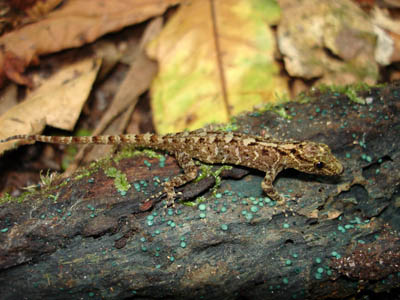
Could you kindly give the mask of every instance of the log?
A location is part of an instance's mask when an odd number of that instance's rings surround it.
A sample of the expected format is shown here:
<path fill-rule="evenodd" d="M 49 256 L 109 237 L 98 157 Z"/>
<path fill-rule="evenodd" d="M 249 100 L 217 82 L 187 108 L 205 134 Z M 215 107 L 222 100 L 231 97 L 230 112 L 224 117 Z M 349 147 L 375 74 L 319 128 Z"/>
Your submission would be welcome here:
<path fill-rule="evenodd" d="M 328 144 L 345 167 L 341 177 L 331 178 L 305 174 L 292 170 L 283 171 L 275 182 L 275 187 L 293 201 L 288 200 L 293 212 L 284 211 L 262 193 L 260 184 L 264 174 L 253 170 L 236 167 L 223 171 L 221 184 L 213 193 L 210 188 L 215 184 L 215 177 L 207 176 L 182 188 L 182 199 L 172 208 L 165 208 L 163 199 L 143 202 L 151 195 L 160 191 L 160 181 L 180 173 L 174 158 L 163 154 L 155 157 L 123 150 L 116 159 L 106 159 L 80 171 L 67 179 L 58 178 L 49 185 L 26 195 L 19 201 L 10 199 L 0 205 L 0 299 L 221 299 L 309 299 L 342 298 L 357 295 L 386 292 L 400 287 L 399 197 L 400 167 L 400 84 L 393 84 L 360 91 L 358 97 L 332 90 L 318 91 L 299 102 L 290 102 L 271 111 L 258 111 L 238 116 L 234 122 L 238 131 L 255 134 L 268 133 L 278 139 L 312 140 Z M 204 197 L 202 202 L 193 204 L 193 198 L 200 195 Z"/>

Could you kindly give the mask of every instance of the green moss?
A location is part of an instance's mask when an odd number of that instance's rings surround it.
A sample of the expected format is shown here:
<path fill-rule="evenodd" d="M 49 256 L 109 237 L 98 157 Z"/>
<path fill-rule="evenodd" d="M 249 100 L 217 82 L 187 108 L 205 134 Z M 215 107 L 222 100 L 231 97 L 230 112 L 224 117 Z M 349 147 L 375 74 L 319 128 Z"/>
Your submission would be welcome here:
<path fill-rule="evenodd" d="M 309 95 L 310 94 L 306 92 L 302 92 L 300 93 L 295 97 L 294 101 L 297 102 L 302 103 L 302 104 L 311 102 L 313 99 L 313 97 Z"/>
<path fill-rule="evenodd" d="M 0 204 L 8 203 L 12 201 L 15 202 L 22 202 L 28 199 L 34 199 L 34 201 L 40 201 L 40 199 L 52 199 L 55 203 L 58 199 L 58 194 L 53 191 L 67 185 L 71 180 L 70 178 L 63 180 L 57 185 L 54 184 L 55 181 L 60 179 L 60 175 L 56 173 L 51 173 L 48 171 L 44 174 L 40 172 L 40 185 L 41 186 L 37 185 L 26 188 L 26 191 L 17 197 L 13 197 L 6 192 L 0 199 Z M 107 157 L 98 161 L 91 163 L 88 167 L 80 169 L 73 174 L 72 180 L 80 180 L 83 178 L 88 177 L 95 173 L 100 169 L 104 169 L 109 168 L 111 162 L 111 158 Z M 128 186 L 126 178 L 121 175 L 115 177 L 116 179 L 115 183 L 117 187 L 120 191 L 124 191 Z M 40 187 L 40 190 L 36 189 Z"/>
<path fill-rule="evenodd" d="M 74 180 L 79 180 L 85 177 L 87 177 L 91 175 L 91 172 L 88 170 L 84 170 L 86 171 L 79 172 L 79 174 L 74 177 Z"/>
<path fill-rule="evenodd" d="M 115 178 L 114 183 L 116 187 L 119 192 L 124 192 L 128 191 L 131 186 L 127 180 L 127 178 L 125 174 L 121 173 Z"/>
<path fill-rule="evenodd" d="M 131 145 L 127 145 L 123 147 L 122 147 L 121 151 L 120 151 L 113 157 L 113 161 L 116 163 L 120 162 L 122 159 L 135 157 L 136 156 L 146 156 L 150 158 L 156 158 L 161 160 L 165 160 L 165 156 L 162 154 L 158 152 L 148 149 L 138 149 L 138 148 Z"/>
<path fill-rule="evenodd" d="M 131 186 L 128 181 L 126 175 L 119 170 L 118 170 L 114 167 L 110 167 L 104 170 L 105 174 L 109 177 L 114 178 L 114 184 L 118 191 L 123 195 L 128 191 Z"/>
<path fill-rule="evenodd" d="M 53 200 L 53 202 L 57 202 L 59 195 L 59 193 L 55 194 L 57 195 L 49 195 L 48 198 Z"/>
<path fill-rule="evenodd" d="M 53 181 L 56 177 L 56 173 L 50 173 L 50 169 L 49 171 L 48 169 L 45 175 L 43 175 L 43 170 L 41 170 L 40 173 L 40 177 L 41 185 L 44 186 L 50 186 Z"/>
<path fill-rule="evenodd" d="M 213 196 L 217 198 L 221 197 L 217 195 L 217 190 L 219 187 L 221 183 L 221 179 L 220 175 L 222 171 L 232 169 L 232 166 L 222 166 L 215 170 L 213 170 L 213 165 L 209 165 L 199 162 L 198 163 L 200 166 L 200 170 L 199 174 L 194 181 L 194 182 L 198 182 L 207 177 L 212 176 L 215 178 L 215 184 L 211 192 L 212 192 Z M 195 201 L 189 201 L 183 202 L 184 205 L 193 207 L 194 206 L 198 205 L 200 203 L 205 201 L 205 199 L 202 195 L 201 197 L 197 197 Z"/>
<path fill-rule="evenodd" d="M 107 168 L 110 164 L 112 160 L 108 157 L 106 157 L 99 160 L 91 163 L 88 167 L 80 169 L 76 172 L 74 174 L 75 177 L 72 178 L 75 180 L 80 180 L 83 178 L 88 177 L 97 172 L 101 169 Z"/>
<path fill-rule="evenodd" d="M 270 111 L 274 112 L 283 118 L 287 119 L 291 119 L 293 117 L 289 115 L 288 115 L 283 105 L 283 104 L 278 105 L 274 105 L 270 103 L 266 104 L 258 111 L 261 113 L 265 112 L 266 111 Z M 290 99 L 289 98 L 282 100 L 282 99 L 278 101 L 282 101 L 282 103 L 285 103 L 290 101 Z"/>
<path fill-rule="evenodd" d="M 206 201 L 207 200 L 204 196 L 200 196 L 198 197 L 193 201 L 186 201 L 181 203 L 183 204 L 190 207 L 195 207 L 201 203 Z"/>
<path fill-rule="evenodd" d="M 9 203 L 7 202 L 11 202 L 16 199 L 14 198 L 16 197 L 13 197 L 8 193 L 4 193 L 0 199 L 0 204 Z"/>
<path fill-rule="evenodd" d="M 346 89 L 345 95 L 352 101 L 356 103 L 363 104 L 365 104 L 365 100 L 363 98 L 359 97 L 357 91 L 353 89 L 348 89 L 347 91 Z"/>
<path fill-rule="evenodd" d="M 222 171 L 227 170 L 231 170 L 232 168 L 232 166 L 230 166 L 226 165 L 219 168 L 215 171 L 210 173 L 212 174 L 210 175 L 214 176 L 215 180 L 216 181 L 214 186 L 212 190 L 213 195 L 215 196 L 216 194 L 216 192 L 219 187 L 221 183 L 221 179 L 220 175 Z"/>
<path fill-rule="evenodd" d="M 27 197 L 33 194 L 37 194 L 39 192 L 35 190 L 29 190 L 22 193 L 22 194 L 17 197 L 14 197 L 12 196 L 8 193 L 3 194 L 3 195 L 0 199 L 0 204 L 3 204 L 12 202 L 16 202 L 20 203 L 24 202 Z"/>
<path fill-rule="evenodd" d="M 323 84 L 316 87 L 317 90 L 322 93 L 344 94 L 345 95 L 350 99 L 350 101 L 361 104 L 365 104 L 365 100 L 357 95 L 361 94 L 359 93 L 365 92 L 370 90 L 372 88 L 364 82 L 360 82 L 355 84 L 342 86 L 334 85 L 327 85 Z"/>
<path fill-rule="evenodd" d="M 111 167 L 109 168 L 105 170 L 104 169 L 105 174 L 109 177 L 116 177 L 119 171 L 114 167 Z"/>
<path fill-rule="evenodd" d="M 236 117 L 231 117 L 230 122 L 226 124 L 215 124 L 215 127 L 213 124 L 213 128 L 216 128 L 216 130 L 225 131 L 223 132 L 228 132 L 235 131 L 239 129 L 239 126 L 237 125 L 237 121 Z"/>

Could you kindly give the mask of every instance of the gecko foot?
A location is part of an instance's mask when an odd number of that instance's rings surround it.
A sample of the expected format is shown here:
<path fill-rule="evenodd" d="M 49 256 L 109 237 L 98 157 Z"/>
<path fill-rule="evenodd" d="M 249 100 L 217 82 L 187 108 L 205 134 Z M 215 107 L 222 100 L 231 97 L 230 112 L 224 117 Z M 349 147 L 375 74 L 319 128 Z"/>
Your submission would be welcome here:
<path fill-rule="evenodd" d="M 278 209 L 281 208 L 283 213 L 284 213 L 286 219 L 289 215 L 294 216 L 295 214 L 294 208 L 293 206 L 288 204 L 290 201 L 293 201 L 297 203 L 297 199 L 293 198 L 294 197 L 289 198 L 285 198 L 282 196 L 281 195 L 277 201 L 277 203 L 274 208 L 274 214 L 278 214 Z"/>

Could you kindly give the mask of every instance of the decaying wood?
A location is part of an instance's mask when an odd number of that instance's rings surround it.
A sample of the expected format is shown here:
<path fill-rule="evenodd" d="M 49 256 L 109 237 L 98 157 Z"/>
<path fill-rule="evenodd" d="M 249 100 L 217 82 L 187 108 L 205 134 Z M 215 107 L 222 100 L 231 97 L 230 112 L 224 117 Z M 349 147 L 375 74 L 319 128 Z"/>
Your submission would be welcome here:
<path fill-rule="evenodd" d="M 400 250 L 398 214 L 400 148 L 399 103 L 400 87 L 395 84 L 384 88 L 376 88 L 359 96 L 370 104 L 360 104 L 350 101 L 346 96 L 332 93 L 317 95 L 318 100 L 306 104 L 290 103 L 285 108 L 290 120 L 270 112 L 249 114 L 236 119 L 239 131 L 260 134 L 266 129 L 274 138 L 311 140 L 328 144 L 345 167 L 341 178 L 334 179 L 292 171 L 283 172 L 274 184 L 278 190 L 298 200 L 290 202 L 294 215 L 274 214 L 274 209 L 259 187 L 263 175 L 247 168 L 248 175 L 239 180 L 223 179 L 216 195 L 206 191 L 215 179 L 210 177 L 184 187 L 182 198 L 205 192 L 205 201 L 193 207 L 180 204 L 166 210 L 159 198 L 147 205 L 142 201 L 160 190 L 160 182 L 167 176 L 179 175 L 180 169 L 173 158 L 168 156 L 163 167 L 159 158 L 140 156 L 101 163 L 96 167 L 74 175 L 66 182 L 56 180 L 51 187 L 27 196 L 22 203 L 11 202 L 0 205 L 0 299 L 42 299 L 89 298 L 122 299 L 134 297 L 185 299 L 193 298 L 216 299 L 290 299 L 313 299 L 347 297 L 363 291 L 387 291 L 400 285 Z M 107 171 L 112 167 L 125 175 L 131 187 L 125 192 L 118 190 L 115 179 Z M 231 169 L 226 175 L 244 169 Z"/>

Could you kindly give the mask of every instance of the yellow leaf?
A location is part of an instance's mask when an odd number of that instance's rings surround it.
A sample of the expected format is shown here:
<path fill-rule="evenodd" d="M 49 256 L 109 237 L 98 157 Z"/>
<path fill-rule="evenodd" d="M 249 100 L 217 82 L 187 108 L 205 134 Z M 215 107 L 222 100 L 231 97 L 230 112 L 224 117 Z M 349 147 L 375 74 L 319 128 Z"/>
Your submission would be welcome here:
<path fill-rule="evenodd" d="M 287 92 L 287 85 L 284 79 L 279 76 L 279 68 L 274 59 L 275 44 L 274 37 L 269 25 L 274 24 L 278 21 L 280 13 L 278 5 L 272 0 L 235 0 L 215 1 L 215 19 L 213 18 L 211 1 L 197 0 L 181 6 L 176 14 L 171 18 L 158 38 L 147 47 L 148 55 L 159 61 L 159 73 L 152 86 L 152 106 L 155 126 L 158 132 L 163 133 L 199 128 L 207 123 L 228 121 L 229 117 L 245 110 L 252 110 L 253 106 L 265 102 L 275 102 L 274 95 Z M 221 67 L 226 83 L 224 87 L 218 63 L 218 55 L 221 59 Z M 213 32 L 213 21 L 216 25 L 217 33 Z M 216 49 L 216 39 L 220 47 L 220 53 Z M 225 87 L 227 98 L 223 97 Z"/>

